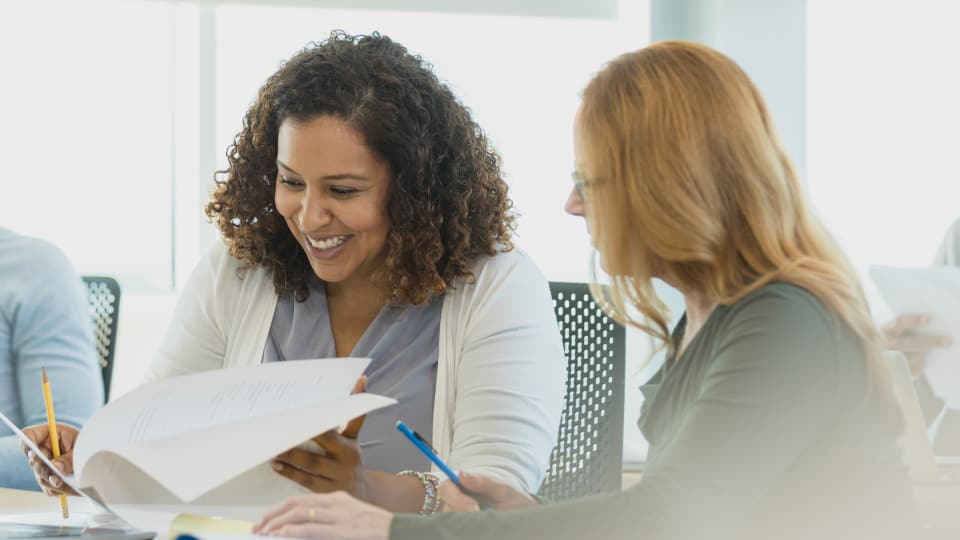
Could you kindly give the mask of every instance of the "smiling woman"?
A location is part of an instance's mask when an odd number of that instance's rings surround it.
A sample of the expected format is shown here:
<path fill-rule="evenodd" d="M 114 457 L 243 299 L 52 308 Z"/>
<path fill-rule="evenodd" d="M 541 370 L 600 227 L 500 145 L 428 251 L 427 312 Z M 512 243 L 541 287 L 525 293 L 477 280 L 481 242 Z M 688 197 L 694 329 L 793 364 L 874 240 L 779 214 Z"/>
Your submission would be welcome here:
<path fill-rule="evenodd" d="M 301 246 L 315 275 L 326 283 L 326 294 L 330 297 L 347 288 L 368 289 L 373 296 L 379 294 L 373 272 L 384 265 L 384 248 L 388 235 L 390 221 L 387 215 L 390 184 L 390 166 L 375 156 L 365 144 L 361 135 L 342 120 L 329 116 L 322 116 L 308 121 L 286 120 L 280 126 L 278 142 L 278 173 L 275 198 L 277 211 L 285 220 L 293 236 Z M 353 346 L 338 346 L 338 353 L 349 354 Z M 370 304 L 377 309 L 377 301 Z"/>
<path fill-rule="evenodd" d="M 309 45 L 268 78 L 244 119 L 244 126 L 227 152 L 229 163 L 206 210 L 225 240 L 201 261 L 184 288 L 149 378 L 267 362 L 337 356 L 361 356 L 373 359 L 357 388 L 396 398 L 397 405 L 351 422 L 343 431 L 318 434 L 313 442 L 277 455 L 273 468 L 303 488 L 319 492 L 342 490 L 394 511 L 413 512 L 437 509 L 436 488 L 469 508 L 470 500 L 429 471 L 429 461 L 392 428 L 399 418 L 428 438 L 449 465 L 532 492 L 538 489 L 556 438 L 564 390 L 565 363 L 547 282 L 531 260 L 510 243 L 514 220 L 498 157 L 469 113 L 420 58 L 385 36 L 350 36 L 336 31 L 326 41 Z M 273 503 L 251 489 L 248 504 Z"/>

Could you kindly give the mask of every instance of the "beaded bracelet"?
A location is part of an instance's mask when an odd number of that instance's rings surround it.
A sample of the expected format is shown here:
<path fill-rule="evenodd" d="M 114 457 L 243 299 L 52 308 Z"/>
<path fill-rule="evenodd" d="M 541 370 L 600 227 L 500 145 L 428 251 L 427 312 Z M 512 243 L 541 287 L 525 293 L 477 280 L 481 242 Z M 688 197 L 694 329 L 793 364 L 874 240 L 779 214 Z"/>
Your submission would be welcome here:
<path fill-rule="evenodd" d="M 426 473 L 410 470 L 405 470 L 396 474 L 403 476 L 416 476 L 420 481 L 424 488 L 424 500 L 423 505 L 419 513 L 421 515 L 430 515 L 438 512 L 440 508 L 441 502 L 438 495 L 438 490 L 439 480 L 437 476 L 431 473 Z"/>

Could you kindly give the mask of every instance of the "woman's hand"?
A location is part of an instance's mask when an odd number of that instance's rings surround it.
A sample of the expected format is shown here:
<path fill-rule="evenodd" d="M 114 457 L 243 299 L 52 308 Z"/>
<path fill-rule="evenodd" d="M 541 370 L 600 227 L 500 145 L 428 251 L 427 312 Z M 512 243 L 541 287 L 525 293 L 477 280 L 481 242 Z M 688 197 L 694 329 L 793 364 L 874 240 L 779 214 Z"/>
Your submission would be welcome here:
<path fill-rule="evenodd" d="M 326 493 L 337 491 L 344 491 L 364 500 L 368 499 L 371 481 L 362 464 L 361 453 L 357 438 L 365 418 L 362 416 L 350 421 L 342 432 L 331 430 L 311 440 L 320 448 L 314 451 L 297 447 L 278 455 L 274 461 L 274 469 L 280 474 L 315 492 Z"/>
<path fill-rule="evenodd" d="M 253 527 L 252 532 L 259 535 L 302 538 L 322 540 L 388 540 L 390 527 L 393 516 L 390 512 L 358 500 L 343 492 L 336 492 L 328 494 L 314 494 L 291 497 L 269 511 Z"/>
<path fill-rule="evenodd" d="M 921 374 L 925 366 L 926 355 L 931 349 L 946 347 L 952 345 L 952 339 L 948 336 L 920 333 L 916 331 L 929 323 L 930 316 L 925 314 L 904 314 L 897 317 L 893 322 L 889 323 L 882 328 L 887 348 L 903 352 L 907 359 L 911 371 L 916 378 Z"/>
<path fill-rule="evenodd" d="M 483 476 L 460 472 L 458 476 L 466 489 L 485 498 L 491 509 L 498 510 L 516 510 L 535 506 L 539 503 L 528 494 L 517 490 L 502 482 Z M 469 512 L 479 510 L 479 504 L 474 498 L 464 493 L 451 480 L 446 480 L 439 486 L 439 496 L 443 503 L 442 510 Z"/>
<path fill-rule="evenodd" d="M 311 439 L 311 445 L 306 448 L 300 447 L 294 448 L 277 456 L 274 461 L 274 469 L 282 475 L 315 492 L 326 493 L 340 490 L 345 491 L 363 500 L 369 500 L 371 479 L 362 465 L 361 453 L 357 439 L 366 416 L 361 416 L 350 421 L 342 431 L 331 430 Z M 367 376 L 363 375 L 359 378 L 352 390 L 352 394 L 365 392 Z"/>
<path fill-rule="evenodd" d="M 27 427 L 22 430 L 27 437 L 55 464 L 62 474 L 73 474 L 73 449 L 79 430 L 68 425 L 57 423 L 60 446 L 60 457 L 54 459 L 52 449 L 48 424 L 39 424 Z M 50 495 L 78 495 L 73 490 L 64 484 L 60 478 L 43 463 L 24 442 L 20 440 L 20 446 L 26 456 L 37 481 L 45 494 Z"/>

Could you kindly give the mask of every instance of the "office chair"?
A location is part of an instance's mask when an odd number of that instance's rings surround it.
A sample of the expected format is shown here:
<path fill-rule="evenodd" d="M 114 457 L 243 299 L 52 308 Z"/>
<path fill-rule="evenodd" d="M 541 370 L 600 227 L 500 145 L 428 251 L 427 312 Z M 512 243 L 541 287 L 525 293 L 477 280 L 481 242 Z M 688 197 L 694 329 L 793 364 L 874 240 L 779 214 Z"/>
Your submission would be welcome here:
<path fill-rule="evenodd" d="M 108 401 L 116 344 L 116 338 L 119 314 L 120 288 L 118 282 L 111 277 L 99 276 L 81 276 L 86 287 L 90 313 L 94 323 L 95 341 L 102 373 L 104 389 L 104 400 Z"/>
<path fill-rule="evenodd" d="M 622 473 L 625 340 L 625 328 L 606 316 L 590 295 L 588 283 L 551 282 L 550 287 L 567 361 L 567 389 L 558 437 L 539 495 L 547 499 L 562 500 L 620 490 Z"/>

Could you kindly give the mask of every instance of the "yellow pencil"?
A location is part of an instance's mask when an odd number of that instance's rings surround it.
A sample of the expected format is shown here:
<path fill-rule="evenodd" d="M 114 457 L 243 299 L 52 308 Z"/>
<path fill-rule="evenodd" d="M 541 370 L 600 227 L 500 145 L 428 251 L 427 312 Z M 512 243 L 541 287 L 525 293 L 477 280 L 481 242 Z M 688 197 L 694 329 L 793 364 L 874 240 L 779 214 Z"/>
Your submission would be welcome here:
<path fill-rule="evenodd" d="M 42 378 L 44 399 L 48 423 L 50 441 L 54 458 L 60 457 L 60 452 L 59 435 L 57 430 L 52 395 L 49 380 L 45 368 L 42 367 Z M 68 519 L 69 513 L 66 495 L 60 495 L 60 501 L 63 517 Z"/>

